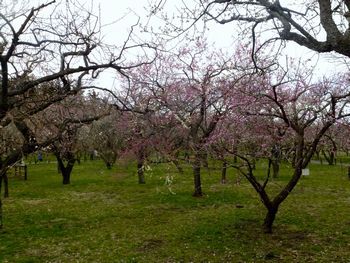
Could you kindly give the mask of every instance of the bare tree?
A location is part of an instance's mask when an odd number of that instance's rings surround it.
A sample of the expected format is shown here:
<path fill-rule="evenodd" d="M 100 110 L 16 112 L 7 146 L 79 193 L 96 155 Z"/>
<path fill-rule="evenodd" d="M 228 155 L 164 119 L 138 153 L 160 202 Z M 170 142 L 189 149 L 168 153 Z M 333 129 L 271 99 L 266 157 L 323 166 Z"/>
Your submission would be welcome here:
<path fill-rule="evenodd" d="M 330 0 L 321 0 L 303 1 L 302 3 L 296 4 L 291 1 L 281 4 L 279 0 L 263 0 L 247 1 L 216 0 L 212 1 L 199 1 L 204 8 L 203 14 L 222 24 L 229 23 L 235 21 L 243 21 L 251 24 L 252 33 L 254 39 L 255 30 L 260 24 L 264 24 L 267 28 L 271 29 L 277 33 L 274 37 L 284 40 L 290 40 L 317 52 L 329 52 L 333 51 L 346 56 L 350 57 L 348 19 L 347 21 L 350 7 L 350 1 Z M 326 38 L 321 32 L 325 32 Z"/>
<path fill-rule="evenodd" d="M 221 24 L 236 23 L 237 27 L 234 30 L 242 30 L 245 36 L 251 39 L 253 49 L 252 56 L 257 61 L 256 55 L 261 48 L 266 45 L 279 43 L 277 48 L 279 49 L 285 40 L 294 42 L 311 50 L 321 53 L 333 51 L 350 58 L 350 32 L 349 28 L 350 16 L 350 0 L 326 0 L 292 1 L 266 0 L 194 0 L 181 7 L 182 14 L 171 20 L 165 14 L 164 16 L 168 27 L 166 32 L 174 32 L 178 36 L 191 28 L 197 29 L 196 25 L 201 21 L 208 23 L 212 21 Z M 151 12 L 156 12 L 162 8 L 151 9 Z M 164 5 L 164 1 L 155 1 L 158 3 Z"/>

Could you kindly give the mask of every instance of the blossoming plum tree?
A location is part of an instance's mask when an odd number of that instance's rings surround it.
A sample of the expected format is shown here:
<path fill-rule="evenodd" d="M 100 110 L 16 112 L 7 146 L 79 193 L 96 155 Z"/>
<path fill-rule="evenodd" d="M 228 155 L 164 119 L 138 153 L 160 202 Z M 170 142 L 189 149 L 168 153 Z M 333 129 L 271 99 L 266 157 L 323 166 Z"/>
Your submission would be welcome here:
<path fill-rule="evenodd" d="M 348 104 L 349 88 L 347 78 L 341 76 L 314 82 L 306 70 L 298 68 L 292 71 L 277 75 L 267 74 L 254 75 L 242 81 L 240 87 L 237 91 L 243 93 L 249 103 L 243 104 L 236 109 L 236 113 L 244 122 L 235 122 L 235 128 L 240 130 L 249 143 L 252 139 L 258 148 L 250 149 L 246 147 L 242 148 L 235 153 L 245 165 L 231 164 L 245 176 L 255 189 L 267 210 L 267 214 L 264 223 L 265 232 L 271 233 L 274 220 L 280 205 L 294 188 L 301 177 L 303 169 L 307 167 L 322 138 L 330 128 L 338 121 L 349 116 Z M 266 188 L 270 179 L 269 172 L 262 182 L 255 176 L 251 158 L 254 152 L 267 159 L 277 142 L 281 147 L 293 144 L 292 158 L 293 172 L 287 184 L 280 189 L 272 198 Z"/>
<path fill-rule="evenodd" d="M 109 114 L 109 107 L 95 101 L 92 101 L 87 97 L 75 95 L 73 96 L 67 97 L 59 103 L 54 104 L 27 120 L 28 125 L 35 136 L 38 145 L 47 145 L 56 157 L 58 165 L 58 169 L 62 176 L 63 180 L 63 184 L 70 184 L 70 179 L 72 170 L 77 159 L 76 155 L 78 150 L 77 144 L 78 142 L 79 129 L 85 125 L 89 124 Z"/>
<path fill-rule="evenodd" d="M 211 52 L 209 47 L 202 39 L 198 39 L 194 44 L 179 48 L 177 52 L 164 53 L 159 56 L 157 61 L 153 64 L 140 67 L 132 74 L 132 86 L 145 90 L 144 94 L 149 97 L 148 102 L 161 114 L 170 116 L 177 121 L 178 129 L 185 139 L 183 141 L 187 143 L 182 146 L 188 147 L 192 155 L 190 161 L 193 170 L 194 184 L 194 191 L 193 196 L 202 196 L 201 175 L 201 168 L 202 164 L 205 160 L 207 153 L 206 145 L 209 138 L 215 130 L 218 123 L 229 111 L 231 106 L 228 94 L 232 92 L 235 81 L 244 73 L 243 66 L 239 72 L 236 70 L 239 59 L 235 57 L 229 57 L 219 51 L 215 52 Z"/>

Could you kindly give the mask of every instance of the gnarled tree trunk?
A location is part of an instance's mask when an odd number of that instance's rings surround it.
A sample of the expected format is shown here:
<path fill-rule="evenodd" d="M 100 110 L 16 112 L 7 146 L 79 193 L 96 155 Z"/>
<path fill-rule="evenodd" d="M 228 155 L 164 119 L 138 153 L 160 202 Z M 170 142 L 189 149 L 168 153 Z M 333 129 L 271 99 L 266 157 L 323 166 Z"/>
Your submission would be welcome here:
<path fill-rule="evenodd" d="M 272 166 L 273 174 L 273 178 L 277 178 L 279 176 L 280 166 L 280 162 L 276 160 L 272 160 Z"/>
<path fill-rule="evenodd" d="M 227 160 L 225 159 L 222 160 L 221 176 L 221 182 L 222 184 L 226 184 L 227 178 Z"/>
<path fill-rule="evenodd" d="M 3 214 L 2 201 L 1 194 L 0 197 L 0 229 L 4 228 L 3 227 Z"/>
<path fill-rule="evenodd" d="M 4 183 L 4 198 L 8 198 L 9 197 L 9 193 L 8 178 L 6 171 L 2 176 Z"/>
<path fill-rule="evenodd" d="M 59 172 L 61 173 L 63 180 L 64 181 L 62 181 L 64 185 L 70 184 L 70 179 L 72 170 L 74 166 L 75 162 L 74 154 L 69 152 L 65 158 L 67 162 L 66 166 L 63 159 L 60 155 L 60 153 L 55 152 L 56 160 L 57 158 Z"/>
<path fill-rule="evenodd" d="M 180 174 L 183 174 L 184 173 L 183 169 L 178 160 L 174 158 L 172 161 L 172 162 L 175 166 Z"/>
<path fill-rule="evenodd" d="M 138 183 L 141 184 L 145 184 L 146 182 L 145 183 L 144 166 L 145 156 L 144 149 L 140 149 L 137 155 L 137 165 Z"/>
<path fill-rule="evenodd" d="M 145 184 L 144 167 L 144 161 L 141 159 L 139 159 L 137 163 L 137 167 L 138 179 L 138 183 L 141 184 Z"/>
<path fill-rule="evenodd" d="M 280 166 L 281 158 L 281 149 L 280 145 L 276 144 L 273 147 L 271 154 L 271 161 L 273 173 L 273 178 L 277 178 L 279 175 Z"/>
<path fill-rule="evenodd" d="M 201 156 L 196 153 L 194 158 L 195 158 L 192 165 L 194 180 L 194 191 L 193 196 L 196 197 L 200 197 L 204 194 L 202 193 L 201 180 Z"/>
<path fill-rule="evenodd" d="M 274 207 L 272 208 L 268 208 L 268 211 L 265 217 L 263 225 L 264 231 L 266 233 L 272 233 L 272 228 L 278 209 L 278 207 Z"/>
<path fill-rule="evenodd" d="M 324 157 L 330 166 L 331 165 L 335 165 L 335 152 L 332 150 L 331 150 L 327 152 L 323 150 L 322 149 L 322 153 Z"/>

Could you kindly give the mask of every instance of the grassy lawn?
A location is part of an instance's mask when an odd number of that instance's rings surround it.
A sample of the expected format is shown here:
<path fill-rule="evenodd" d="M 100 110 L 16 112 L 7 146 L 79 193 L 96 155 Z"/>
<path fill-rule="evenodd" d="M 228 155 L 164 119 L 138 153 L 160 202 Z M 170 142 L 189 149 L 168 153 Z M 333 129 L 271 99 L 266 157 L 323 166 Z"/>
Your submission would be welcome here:
<path fill-rule="evenodd" d="M 73 172 L 70 185 L 63 186 L 54 163 L 30 164 L 28 181 L 10 178 L 10 198 L 3 200 L 4 208 L 4 229 L 0 231 L 0 262 L 263 262 L 350 262 L 350 182 L 347 177 L 347 168 L 338 165 L 331 167 L 314 163 L 310 167 L 311 175 L 302 179 L 295 190 L 282 205 L 276 219 L 273 234 L 267 235 L 262 232 L 261 225 L 266 211 L 251 187 L 244 179 L 239 178 L 234 170 L 228 170 L 229 182 L 225 185 L 220 184 L 220 170 L 203 170 L 203 189 L 206 195 L 202 198 L 192 198 L 192 178 L 190 168 L 185 166 L 185 175 L 178 174 L 173 166 L 166 164 L 154 165 L 146 173 L 146 185 L 138 185 L 133 166 L 121 164 L 109 172 L 100 161 L 88 161 L 76 166 Z M 281 177 L 272 182 L 271 193 L 286 182 L 288 177 L 289 167 L 283 167 Z M 261 170 L 264 164 L 258 164 Z"/>

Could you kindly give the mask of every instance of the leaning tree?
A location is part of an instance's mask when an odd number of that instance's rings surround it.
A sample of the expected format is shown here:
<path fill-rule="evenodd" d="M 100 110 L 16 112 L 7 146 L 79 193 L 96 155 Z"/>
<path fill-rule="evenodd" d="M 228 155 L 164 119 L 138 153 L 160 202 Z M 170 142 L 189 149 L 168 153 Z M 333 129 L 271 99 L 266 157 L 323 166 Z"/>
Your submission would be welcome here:
<path fill-rule="evenodd" d="M 267 211 L 264 223 L 265 232 L 271 233 L 274 220 L 280 206 L 289 195 L 300 180 L 302 173 L 302 169 L 306 168 L 315 152 L 321 140 L 326 133 L 334 124 L 343 119 L 349 117 L 349 102 L 348 98 L 350 94 L 348 79 L 342 76 L 336 76 L 329 80 L 316 81 L 306 75 L 303 67 L 302 71 L 288 72 L 278 75 L 266 74 L 254 75 L 242 80 L 241 85 L 237 90 L 241 95 L 243 103 L 235 108 L 235 113 L 240 121 L 234 121 L 235 129 L 239 129 L 243 137 L 249 143 L 252 139 L 257 146 L 252 150 L 246 147 L 242 148 L 238 147 L 238 151 L 232 153 L 242 160 L 239 164 L 231 164 L 244 175 L 258 194 Z M 268 190 L 268 184 L 271 180 L 269 172 L 263 180 L 254 174 L 252 159 L 258 152 L 259 156 L 266 158 L 271 157 L 271 150 L 277 143 L 281 146 L 293 145 L 294 151 L 290 153 L 293 171 L 286 185 L 282 186 L 277 192 Z"/>

